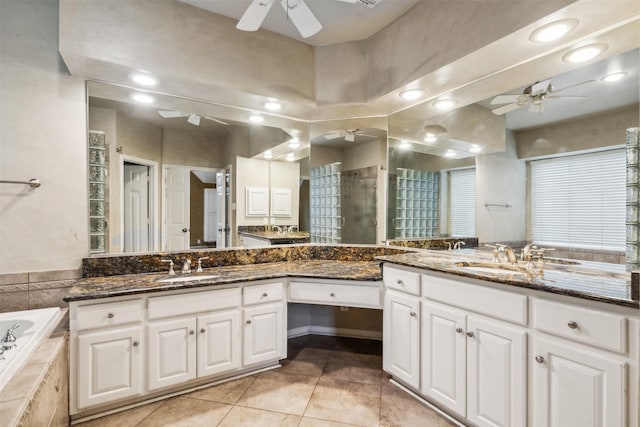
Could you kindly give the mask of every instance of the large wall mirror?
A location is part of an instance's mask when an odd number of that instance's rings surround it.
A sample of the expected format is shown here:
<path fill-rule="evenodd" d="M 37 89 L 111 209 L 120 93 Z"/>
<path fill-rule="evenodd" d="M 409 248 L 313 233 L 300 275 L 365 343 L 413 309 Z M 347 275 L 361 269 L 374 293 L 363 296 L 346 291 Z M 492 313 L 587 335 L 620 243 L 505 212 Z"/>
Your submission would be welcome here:
<path fill-rule="evenodd" d="M 236 184 L 258 180 L 262 187 L 274 180 L 281 188 L 291 170 L 295 170 L 291 192 L 293 212 L 289 218 L 276 220 L 303 229 L 309 225 L 308 197 L 301 188 L 308 184 L 309 168 L 309 128 L 306 123 L 272 115 L 253 117 L 251 111 L 150 92 L 140 93 L 133 88 L 88 81 L 89 171 L 91 254 L 182 250 L 197 248 L 230 247 L 238 244 L 237 227 L 246 223 L 244 199 L 237 197 L 246 189 L 238 189 Z M 248 160 L 259 166 L 255 169 L 244 167 Z M 259 218 L 259 223 L 272 222 L 267 212 L 266 218 Z M 259 170 L 267 171 L 265 177 L 257 176 Z"/>

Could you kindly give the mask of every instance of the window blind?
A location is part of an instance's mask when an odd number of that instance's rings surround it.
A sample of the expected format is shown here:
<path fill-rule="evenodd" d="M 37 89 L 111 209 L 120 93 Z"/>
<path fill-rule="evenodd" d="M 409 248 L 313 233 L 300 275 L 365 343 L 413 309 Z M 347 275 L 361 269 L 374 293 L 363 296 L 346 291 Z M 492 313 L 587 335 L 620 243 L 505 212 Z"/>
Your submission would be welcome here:
<path fill-rule="evenodd" d="M 476 172 L 474 167 L 468 169 L 454 170 L 450 171 L 450 233 L 455 236 L 475 236 L 476 185 L 475 180 Z"/>
<path fill-rule="evenodd" d="M 625 152 L 623 148 L 601 152 L 540 160 L 531 162 L 531 239 L 539 244 L 608 250 L 625 250 L 626 168 Z"/>

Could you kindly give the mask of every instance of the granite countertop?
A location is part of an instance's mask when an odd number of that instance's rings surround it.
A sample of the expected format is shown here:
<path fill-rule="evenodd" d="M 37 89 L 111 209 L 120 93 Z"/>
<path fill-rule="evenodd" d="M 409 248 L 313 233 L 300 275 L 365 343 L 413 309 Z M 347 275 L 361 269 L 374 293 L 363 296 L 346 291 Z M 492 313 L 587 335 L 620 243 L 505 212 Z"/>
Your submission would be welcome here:
<path fill-rule="evenodd" d="M 183 282 L 158 282 L 165 279 L 179 279 L 183 277 L 179 274 L 172 276 L 160 273 L 136 274 L 85 278 L 76 282 L 71 290 L 63 299 L 67 302 L 157 292 L 217 285 L 226 285 L 240 282 L 289 277 L 293 277 L 363 281 L 382 281 L 382 273 L 379 261 L 302 260 L 298 261 L 275 262 L 210 268 L 204 269 L 202 273 L 193 273 L 189 277 L 207 276 L 215 275 L 216 277 L 206 279 Z"/>
<path fill-rule="evenodd" d="M 280 240 L 284 239 L 298 241 L 308 241 L 310 238 L 310 233 L 302 231 L 288 232 L 280 233 L 276 231 L 239 231 L 238 234 L 265 240 Z"/>
<path fill-rule="evenodd" d="M 521 265 L 515 266 L 505 266 L 506 269 L 512 269 L 513 273 L 502 270 L 492 272 L 490 267 L 487 271 L 476 271 L 473 266 L 493 265 L 490 253 L 476 250 L 446 251 L 424 251 L 394 255 L 377 256 L 376 260 L 395 264 L 441 272 L 530 289 L 609 303 L 617 305 L 636 308 L 640 307 L 639 300 L 639 287 L 637 282 L 631 283 L 631 273 L 625 272 L 625 265 L 580 261 L 565 261 L 547 262 L 542 272 L 539 268 L 528 269 Z"/>

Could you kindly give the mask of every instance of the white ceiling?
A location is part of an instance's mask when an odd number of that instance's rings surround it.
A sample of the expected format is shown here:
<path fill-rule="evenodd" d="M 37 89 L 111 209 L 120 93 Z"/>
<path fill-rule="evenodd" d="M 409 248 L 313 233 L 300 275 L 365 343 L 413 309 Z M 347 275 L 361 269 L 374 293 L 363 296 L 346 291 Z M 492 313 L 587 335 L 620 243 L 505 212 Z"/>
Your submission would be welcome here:
<path fill-rule="evenodd" d="M 366 39 L 391 23 L 421 0 L 381 0 L 373 9 L 358 3 L 351 3 L 335 0 L 304 0 L 322 25 L 323 29 L 315 35 L 306 39 L 302 38 L 292 23 L 288 21 L 285 10 L 278 4 L 274 4 L 268 14 L 261 28 L 301 41 L 314 46 L 321 46 Z M 239 20 L 253 0 L 178 0 L 183 2 L 217 14 Z M 273 0 L 279 4 L 280 0 Z"/>
<path fill-rule="evenodd" d="M 598 113 L 640 103 L 640 76 L 639 72 L 640 58 L 640 49 L 635 49 L 619 55 L 555 76 L 540 76 L 541 80 L 551 78 L 554 91 L 590 80 L 594 81 L 561 92 L 556 96 L 587 96 L 582 99 L 545 99 L 543 103 L 544 109 L 543 113 L 529 112 L 526 106 L 513 111 L 506 114 L 506 128 L 513 130 L 531 128 Z M 620 71 L 628 72 L 627 76 L 619 81 L 610 83 L 602 81 L 603 76 Z M 478 104 L 491 109 L 497 108 L 505 104 L 491 105 L 492 96 Z M 503 94 L 521 94 L 526 87 L 521 87 Z"/>

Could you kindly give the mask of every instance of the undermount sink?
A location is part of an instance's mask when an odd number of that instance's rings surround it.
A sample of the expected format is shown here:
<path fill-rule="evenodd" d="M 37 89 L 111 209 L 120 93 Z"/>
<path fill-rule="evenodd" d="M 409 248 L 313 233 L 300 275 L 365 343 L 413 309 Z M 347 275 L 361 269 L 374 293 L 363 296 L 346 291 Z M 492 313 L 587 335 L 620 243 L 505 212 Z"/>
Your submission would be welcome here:
<path fill-rule="evenodd" d="M 518 268 L 519 267 L 498 264 L 494 264 L 485 262 L 465 262 L 457 262 L 454 264 L 456 267 L 460 267 L 473 272 L 491 274 L 498 274 L 521 275 L 526 275 L 526 272 Z"/>
<path fill-rule="evenodd" d="M 216 278 L 219 275 L 201 275 L 199 276 L 189 276 L 171 277 L 166 279 L 158 280 L 158 282 L 163 283 L 189 282 L 192 282 Z"/>

